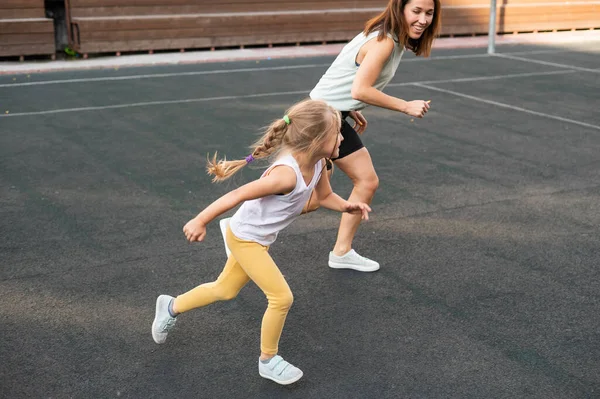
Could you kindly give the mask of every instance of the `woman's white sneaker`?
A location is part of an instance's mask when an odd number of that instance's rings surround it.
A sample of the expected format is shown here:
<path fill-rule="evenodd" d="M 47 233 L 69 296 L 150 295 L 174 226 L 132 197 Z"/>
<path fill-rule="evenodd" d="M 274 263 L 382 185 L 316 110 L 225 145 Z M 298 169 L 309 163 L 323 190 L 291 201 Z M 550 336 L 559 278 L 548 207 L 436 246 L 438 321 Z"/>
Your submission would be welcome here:
<path fill-rule="evenodd" d="M 258 363 L 260 376 L 264 378 L 269 379 L 279 384 L 284 385 L 292 384 L 297 381 L 303 376 L 303 372 L 299 369 L 283 359 L 280 355 L 275 355 L 268 363 L 264 363 L 259 359 Z"/>
<path fill-rule="evenodd" d="M 332 252 L 330 252 L 328 265 L 332 268 L 339 269 L 351 269 L 363 272 L 371 272 L 379 270 L 380 266 L 378 262 L 372 260 L 367 258 L 360 255 L 352 249 L 345 254 L 341 256 L 337 256 Z"/>

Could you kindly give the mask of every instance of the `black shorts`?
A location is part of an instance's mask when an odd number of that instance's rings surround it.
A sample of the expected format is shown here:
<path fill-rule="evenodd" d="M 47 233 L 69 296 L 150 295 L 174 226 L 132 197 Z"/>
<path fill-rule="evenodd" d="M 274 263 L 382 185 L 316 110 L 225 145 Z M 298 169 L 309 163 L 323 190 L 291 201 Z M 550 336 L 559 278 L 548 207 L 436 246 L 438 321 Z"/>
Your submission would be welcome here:
<path fill-rule="evenodd" d="M 364 147 L 359 135 L 353 128 L 346 120 L 349 115 L 349 111 L 341 111 L 342 118 L 341 133 L 344 139 L 341 143 L 339 151 L 339 156 L 332 159 L 335 160 L 340 159 L 355 152 L 360 149 Z"/>

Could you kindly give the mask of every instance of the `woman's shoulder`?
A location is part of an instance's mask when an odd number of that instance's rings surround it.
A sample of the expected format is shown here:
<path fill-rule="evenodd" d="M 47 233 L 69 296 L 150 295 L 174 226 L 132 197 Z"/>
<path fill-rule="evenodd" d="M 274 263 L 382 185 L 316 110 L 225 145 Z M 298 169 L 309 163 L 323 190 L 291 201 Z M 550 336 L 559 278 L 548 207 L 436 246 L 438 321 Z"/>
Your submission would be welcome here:
<path fill-rule="evenodd" d="M 396 44 L 391 37 L 386 35 L 380 41 L 379 39 L 375 40 L 371 40 L 367 43 L 368 47 L 366 47 L 367 51 L 371 51 L 374 50 L 378 52 L 383 53 L 388 56 L 395 50 Z"/>

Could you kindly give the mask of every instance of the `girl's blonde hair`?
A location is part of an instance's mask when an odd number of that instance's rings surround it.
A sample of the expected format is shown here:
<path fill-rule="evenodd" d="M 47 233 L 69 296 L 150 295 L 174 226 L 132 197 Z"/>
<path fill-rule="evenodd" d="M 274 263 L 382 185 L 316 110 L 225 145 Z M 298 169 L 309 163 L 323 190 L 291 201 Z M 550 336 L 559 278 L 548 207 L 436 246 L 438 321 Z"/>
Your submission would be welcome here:
<path fill-rule="evenodd" d="M 324 144 L 329 135 L 339 133 L 341 126 L 341 114 L 322 100 L 309 100 L 299 102 L 288 109 L 286 115 L 289 123 L 282 118 L 275 120 L 268 127 L 262 137 L 251 146 L 251 154 L 245 159 L 229 161 L 225 159 L 217 160 L 217 153 L 214 154 L 213 158 L 208 160 L 207 169 L 208 174 L 214 176 L 213 182 L 219 182 L 225 180 L 237 172 L 253 160 L 276 157 L 283 149 L 295 153 L 303 153 L 312 154 Z"/>
<path fill-rule="evenodd" d="M 365 26 L 364 32 L 366 36 L 376 30 L 380 31 L 376 40 L 381 41 L 390 33 L 398 40 L 398 43 L 411 50 L 418 56 L 422 55 L 426 57 L 430 55 L 434 38 L 438 36 L 441 29 L 441 5 L 440 0 L 433 0 L 434 4 L 434 14 L 431 23 L 423 33 L 419 39 L 411 39 L 408 33 L 410 31 L 404 16 L 404 10 L 406 6 L 411 0 L 390 0 L 386 8 L 382 13 L 368 21 Z"/>

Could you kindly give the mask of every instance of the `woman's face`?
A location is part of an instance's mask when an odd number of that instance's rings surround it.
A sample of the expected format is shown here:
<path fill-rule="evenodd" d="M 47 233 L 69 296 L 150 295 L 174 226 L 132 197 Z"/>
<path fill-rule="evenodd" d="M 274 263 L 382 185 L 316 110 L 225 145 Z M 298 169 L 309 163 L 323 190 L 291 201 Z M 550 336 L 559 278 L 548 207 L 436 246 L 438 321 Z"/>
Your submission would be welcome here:
<path fill-rule="evenodd" d="M 423 33 L 432 22 L 434 13 L 434 0 L 409 0 L 404 9 L 404 17 L 409 29 L 409 36 L 413 39 L 419 39 Z"/>

